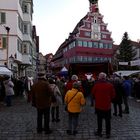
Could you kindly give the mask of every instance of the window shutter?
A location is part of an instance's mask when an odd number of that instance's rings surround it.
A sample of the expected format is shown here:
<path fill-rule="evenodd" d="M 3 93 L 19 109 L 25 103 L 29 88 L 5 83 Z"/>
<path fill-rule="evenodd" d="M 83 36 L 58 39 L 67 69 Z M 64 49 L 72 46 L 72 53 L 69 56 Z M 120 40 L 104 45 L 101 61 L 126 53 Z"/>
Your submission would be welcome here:
<path fill-rule="evenodd" d="M 0 50 L 2 47 L 2 36 L 0 34 Z"/>
<path fill-rule="evenodd" d="M 1 13 L 1 22 L 2 24 L 6 23 L 6 14 L 5 13 Z"/>
<path fill-rule="evenodd" d="M 8 38 L 4 37 L 2 39 L 3 48 L 7 48 L 7 39 Z"/>

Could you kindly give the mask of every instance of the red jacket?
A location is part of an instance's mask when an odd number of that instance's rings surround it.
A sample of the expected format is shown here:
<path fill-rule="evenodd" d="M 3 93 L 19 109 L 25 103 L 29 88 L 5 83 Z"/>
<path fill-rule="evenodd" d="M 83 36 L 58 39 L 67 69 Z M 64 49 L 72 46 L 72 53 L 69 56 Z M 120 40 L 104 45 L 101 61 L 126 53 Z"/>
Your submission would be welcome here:
<path fill-rule="evenodd" d="M 98 109 L 103 110 L 107 111 L 105 110 L 110 110 L 111 108 L 111 104 L 112 100 L 115 96 L 115 90 L 112 84 L 106 81 L 97 81 L 93 87 L 92 89 L 92 93 L 95 99 L 95 108 Z"/>

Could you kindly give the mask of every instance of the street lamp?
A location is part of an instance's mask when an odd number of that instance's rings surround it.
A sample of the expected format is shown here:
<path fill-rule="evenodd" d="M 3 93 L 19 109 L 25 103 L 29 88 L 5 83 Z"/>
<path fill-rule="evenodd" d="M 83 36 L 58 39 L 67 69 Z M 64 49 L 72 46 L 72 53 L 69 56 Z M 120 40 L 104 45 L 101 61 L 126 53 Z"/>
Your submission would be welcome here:
<path fill-rule="evenodd" d="M 12 55 L 9 57 L 9 65 L 11 70 L 13 70 L 13 66 L 14 58 Z"/>

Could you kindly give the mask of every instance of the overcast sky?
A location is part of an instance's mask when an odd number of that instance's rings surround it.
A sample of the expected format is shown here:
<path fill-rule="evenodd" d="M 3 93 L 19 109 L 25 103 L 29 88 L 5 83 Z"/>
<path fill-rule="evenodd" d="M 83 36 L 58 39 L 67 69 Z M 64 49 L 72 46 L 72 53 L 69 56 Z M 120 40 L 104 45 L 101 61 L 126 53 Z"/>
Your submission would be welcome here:
<path fill-rule="evenodd" d="M 40 40 L 40 50 L 44 55 L 48 53 L 53 53 L 54 55 L 60 45 L 64 42 L 64 40 L 68 38 L 70 32 L 72 32 L 76 25 L 80 20 L 82 18 L 89 12 L 89 1 L 87 0 L 34 0 L 33 24 L 36 25 L 37 35 L 39 36 Z M 121 41 L 123 34 L 127 31 L 130 39 L 134 41 L 137 41 L 140 37 L 140 0 L 99 0 L 99 8 L 100 12 L 104 17 L 103 19 L 105 23 L 109 23 L 107 27 L 110 32 L 112 32 L 112 37 L 114 41 L 115 44 L 119 44 Z"/>

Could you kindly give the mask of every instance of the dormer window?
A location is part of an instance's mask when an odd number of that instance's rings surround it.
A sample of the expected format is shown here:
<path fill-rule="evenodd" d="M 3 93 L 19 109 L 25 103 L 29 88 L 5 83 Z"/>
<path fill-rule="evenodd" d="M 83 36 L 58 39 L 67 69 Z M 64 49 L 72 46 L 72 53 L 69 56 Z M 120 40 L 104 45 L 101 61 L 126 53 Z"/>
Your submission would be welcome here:
<path fill-rule="evenodd" d="M 97 17 L 94 17 L 94 21 L 92 22 L 97 23 Z"/>
<path fill-rule="evenodd" d="M 27 4 L 23 4 L 23 13 L 28 13 L 28 5 Z"/>

